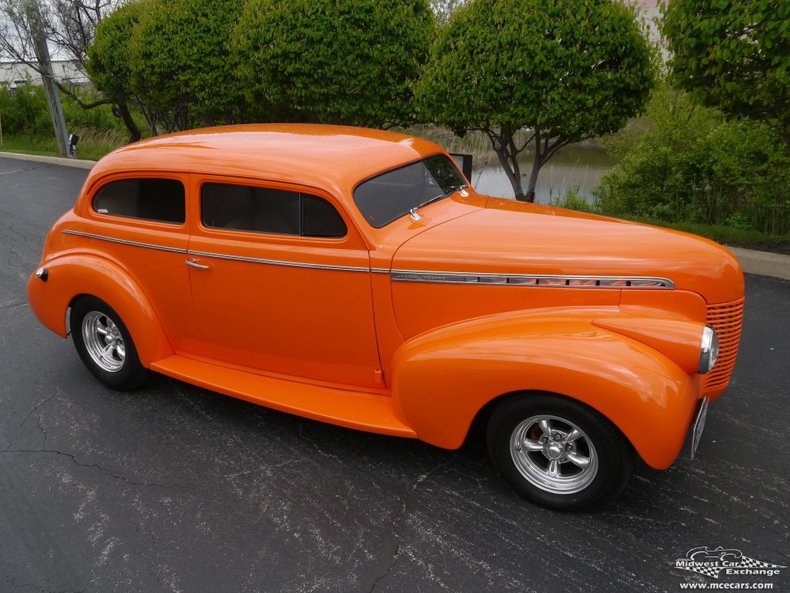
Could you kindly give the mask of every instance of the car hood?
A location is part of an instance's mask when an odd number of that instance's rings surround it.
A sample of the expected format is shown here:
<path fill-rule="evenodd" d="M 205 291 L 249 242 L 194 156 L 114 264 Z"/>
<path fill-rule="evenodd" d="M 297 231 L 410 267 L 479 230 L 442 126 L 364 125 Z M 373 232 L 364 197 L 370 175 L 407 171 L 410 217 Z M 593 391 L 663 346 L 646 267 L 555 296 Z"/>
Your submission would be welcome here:
<path fill-rule="evenodd" d="M 691 290 L 702 295 L 708 303 L 729 302 L 743 296 L 743 276 L 736 257 L 725 248 L 704 238 L 676 231 L 552 207 L 523 203 L 491 197 L 485 207 L 428 229 L 404 243 L 396 253 L 392 264 L 393 270 L 495 274 L 594 276 L 658 277 L 670 279 L 677 289 Z"/>

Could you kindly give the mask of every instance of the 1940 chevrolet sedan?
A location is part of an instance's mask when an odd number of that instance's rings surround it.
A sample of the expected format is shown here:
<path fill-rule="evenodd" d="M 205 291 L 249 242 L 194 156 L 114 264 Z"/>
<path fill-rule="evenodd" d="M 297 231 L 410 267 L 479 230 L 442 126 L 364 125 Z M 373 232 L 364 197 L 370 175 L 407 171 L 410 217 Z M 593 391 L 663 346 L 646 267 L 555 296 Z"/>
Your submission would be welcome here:
<path fill-rule="evenodd" d="M 28 282 L 29 302 L 42 324 L 61 336 L 71 335 L 80 357 L 96 377 L 114 389 L 135 389 L 153 371 L 261 405 L 350 428 L 417 439 L 449 450 L 461 446 L 475 421 L 485 424 L 492 461 L 519 494 L 554 509 L 579 509 L 607 502 L 624 489 L 637 455 L 652 468 L 669 468 L 691 430 L 694 455 L 709 404 L 729 385 L 741 329 L 745 282 L 737 260 L 724 248 L 695 236 L 561 209 L 478 195 L 445 151 L 429 141 L 384 131 L 312 125 L 254 125 L 207 129 L 160 137 L 128 146 L 103 158 L 91 171 L 74 206 L 50 229 L 40 266 Z"/>

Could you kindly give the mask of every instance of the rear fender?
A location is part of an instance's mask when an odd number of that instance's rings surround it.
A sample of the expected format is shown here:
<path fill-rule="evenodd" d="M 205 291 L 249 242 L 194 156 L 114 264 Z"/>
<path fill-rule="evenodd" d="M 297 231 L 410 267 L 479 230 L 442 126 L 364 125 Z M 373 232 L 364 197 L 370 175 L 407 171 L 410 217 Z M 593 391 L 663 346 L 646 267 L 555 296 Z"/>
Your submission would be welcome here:
<path fill-rule="evenodd" d="M 415 430 L 420 439 L 440 447 L 456 448 L 461 445 L 475 416 L 485 405 L 503 394 L 531 391 L 553 392 L 578 400 L 597 410 L 617 426 L 648 465 L 658 469 L 669 467 L 681 450 L 697 401 L 697 378 L 688 374 L 664 354 L 630 337 L 593 325 L 593 320 L 612 315 L 618 310 L 593 310 L 506 313 L 448 326 L 418 336 L 403 344 L 396 354 L 393 366 L 393 404 L 402 421 Z"/>
<path fill-rule="evenodd" d="M 62 337 L 67 337 L 66 311 L 76 297 L 80 295 L 92 295 L 104 301 L 118 313 L 127 327 L 136 346 L 140 360 L 144 366 L 173 354 L 171 345 L 148 298 L 139 286 L 125 270 L 115 263 L 101 256 L 81 252 L 63 255 L 44 264 L 47 270 L 46 282 L 32 274 L 27 283 L 28 299 L 32 310 L 43 325 Z"/>

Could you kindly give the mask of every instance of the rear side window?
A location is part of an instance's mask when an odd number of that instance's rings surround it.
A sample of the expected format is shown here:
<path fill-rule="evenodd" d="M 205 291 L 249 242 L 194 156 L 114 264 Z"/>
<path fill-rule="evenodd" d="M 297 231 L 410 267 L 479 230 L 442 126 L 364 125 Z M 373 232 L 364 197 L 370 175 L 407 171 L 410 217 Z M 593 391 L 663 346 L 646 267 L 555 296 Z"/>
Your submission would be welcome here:
<path fill-rule="evenodd" d="M 97 213 L 176 224 L 185 223 L 185 192 L 181 181 L 169 179 L 145 178 L 116 180 L 101 187 L 93 199 L 93 208 Z"/>
<path fill-rule="evenodd" d="M 208 183 L 203 185 L 201 192 L 201 210 L 202 222 L 206 227 L 224 229 L 299 236 L 336 238 L 345 236 L 347 232 L 346 224 L 335 208 L 328 201 L 307 194 L 266 188 L 229 184 Z"/>

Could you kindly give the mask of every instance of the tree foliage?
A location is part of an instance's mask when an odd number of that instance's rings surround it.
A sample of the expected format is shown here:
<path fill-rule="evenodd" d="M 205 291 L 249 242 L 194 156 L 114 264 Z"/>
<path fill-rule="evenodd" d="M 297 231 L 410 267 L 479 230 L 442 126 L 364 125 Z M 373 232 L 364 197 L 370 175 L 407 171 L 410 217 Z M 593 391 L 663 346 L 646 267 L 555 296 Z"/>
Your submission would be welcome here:
<path fill-rule="evenodd" d="M 778 234 L 790 233 L 790 159 L 776 130 L 767 124 L 744 119 L 725 119 L 719 110 L 697 106 L 687 93 L 664 88 L 651 99 L 647 112 L 650 127 L 642 133 L 621 135 L 610 147 L 620 162 L 603 178 L 598 191 L 598 206 L 607 214 L 638 216 L 668 221 L 725 225 Z"/>
<path fill-rule="evenodd" d="M 237 30 L 240 78 L 250 104 L 259 108 L 259 115 L 294 121 L 333 123 L 379 127 L 407 123 L 413 119 L 412 92 L 410 86 L 427 57 L 434 26 L 433 16 L 426 0 L 248 0 Z"/>
<path fill-rule="evenodd" d="M 140 19 L 143 9 L 141 3 L 129 3 L 120 7 L 98 25 L 93 42 L 88 49 L 87 71 L 96 88 L 115 103 L 129 103 L 135 96 L 131 86 L 131 72 L 130 39 L 133 31 Z"/>
<path fill-rule="evenodd" d="M 510 180 L 517 198 L 532 200 L 539 170 L 562 146 L 617 130 L 643 108 L 653 84 L 651 52 L 632 11 L 617 0 L 475 0 L 458 9 L 440 32 L 422 79 L 417 86 L 419 101 L 426 119 L 449 127 L 459 134 L 479 129 L 487 134 Z M 518 156 L 530 144 L 534 146 L 535 158 L 526 196 L 523 191 Z M 522 127 L 530 130 L 527 142 L 519 145 L 513 137 Z"/>
<path fill-rule="evenodd" d="M 86 49 L 87 56 L 86 71 L 97 89 L 110 101 L 116 105 L 116 113 L 124 122 L 130 133 L 130 141 L 140 140 L 141 135 L 140 130 L 127 105 L 134 102 L 143 108 L 131 87 L 131 62 L 129 41 L 143 11 L 142 5 L 138 3 L 129 3 L 121 6 L 97 24 L 92 41 Z"/>
<path fill-rule="evenodd" d="M 433 11 L 439 24 L 445 24 L 454 11 L 458 9 L 462 5 L 469 0 L 430 0 L 430 4 Z"/>
<path fill-rule="evenodd" d="M 786 143 L 790 144 L 790 2 L 782 0 L 672 0 L 664 8 L 662 31 L 672 54 L 671 65 L 677 83 L 683 88 L 692 92 L 707 105 L 719 107 L 725 113 L 779 123 Z"/>
<path fill-rule="evenodd" d="M 168 128 L 187 128 L 196 120 L 210 125 L 220 121 L 234 121 L 234 111 L 239 101 L 238 85 L 235 80 L 229 38 L 242 9 L 243 0 L 151 0 L 140 5 L 140 21 L 134 26 L 129 46 L 131 87 L 144 103 L 163 116 L 167 113 L 170 117 L 166 124 Z"/>

